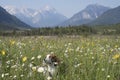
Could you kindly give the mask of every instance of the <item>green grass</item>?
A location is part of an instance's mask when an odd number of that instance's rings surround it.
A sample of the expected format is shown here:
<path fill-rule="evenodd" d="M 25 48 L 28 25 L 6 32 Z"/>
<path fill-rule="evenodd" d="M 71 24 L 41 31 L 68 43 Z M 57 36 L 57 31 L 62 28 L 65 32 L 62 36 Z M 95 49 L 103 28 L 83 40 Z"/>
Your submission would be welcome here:
<path fill-rule="evenodd" d="M 60 37 L 62 38 L 56 37 L 49 37 L 39 36 L 37 37 L 16 37 L 18 38 L 10 37 L 0 37 L 0 80 L 46 80 L 43 78 L 45 78 L 43 74 L 38 72 L 31 69 L 30 64 L 34 64 L 34 66 L 42 66 L 42 62 L 46 54 L 51 53 L 53 53 L 59 57 L 61 61 L 61 63 L 59 67 L 59 73 L 57 78 L 56 76 L 54 80 L 120 80 L 120 37 L 108 36 L 99 37 L 95 36 L 89 37 L 88 38 L 82 37 Z M 23 61 L 23 58 L 27 58 L 27 60 Z M 41 59 L 36 57 L 41 56 Z"/>

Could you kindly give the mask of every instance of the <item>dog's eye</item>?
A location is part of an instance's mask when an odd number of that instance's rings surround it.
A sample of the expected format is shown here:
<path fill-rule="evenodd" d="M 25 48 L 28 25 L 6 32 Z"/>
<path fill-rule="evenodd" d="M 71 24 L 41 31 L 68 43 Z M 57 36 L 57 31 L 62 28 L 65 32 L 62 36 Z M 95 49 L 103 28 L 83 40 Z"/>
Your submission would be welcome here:
<path fill-rule="evenodd" d="M 52 58 L 51 54 L 49 57 L 50 58 Z"/>

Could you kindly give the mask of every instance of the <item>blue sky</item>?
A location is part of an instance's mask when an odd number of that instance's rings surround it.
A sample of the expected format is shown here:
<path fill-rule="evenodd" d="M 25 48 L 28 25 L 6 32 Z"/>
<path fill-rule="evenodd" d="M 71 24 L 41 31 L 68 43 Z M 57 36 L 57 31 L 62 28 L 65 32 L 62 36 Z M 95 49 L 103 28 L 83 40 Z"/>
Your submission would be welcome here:
<path fill-rule="evenodd" d="M 120 0 L 0 0 L 0 6 L 4 6 L 7 5 L 11 6 L 15 6 L 19 8 L 20 7 L 24 7 L 36 9 L 40 9 L 45 6 L 48 5 L 54 8 L 59 12 L 68 17 L 70 17 L 74 14 L 85 8 L 87 5 L 92 4 L 98 4 L 110 7 L 114 8 L 112 7 L 115 7 L 120 6 Z"/>

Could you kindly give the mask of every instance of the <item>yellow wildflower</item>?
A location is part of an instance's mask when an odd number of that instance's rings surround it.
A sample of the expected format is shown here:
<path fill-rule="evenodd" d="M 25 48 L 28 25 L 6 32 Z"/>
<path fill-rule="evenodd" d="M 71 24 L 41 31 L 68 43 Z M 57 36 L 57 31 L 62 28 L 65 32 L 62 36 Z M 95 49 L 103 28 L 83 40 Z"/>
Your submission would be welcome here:
<path fill-rule="evenodd" d="M 2 50 L 1 53 L 3 55 L 7 54 L 6 53 L 5 50 Z"/>
<path fill-rule="evenodd" d="M 14 40 L 10 40 L 10 44 L 13 45 L 15 44 L 15 41 Z"/>
<path fill-rule="evenodd" d="M 24 62 L 28 59 L 27 58 L 26 56 L 22 58 L 22 62 Z"/>
<path fill-rule="evenodd" d="M 113 59 L 117 59 L 120 58 L 120 54 L 117 54 L 113 56 Z"/>

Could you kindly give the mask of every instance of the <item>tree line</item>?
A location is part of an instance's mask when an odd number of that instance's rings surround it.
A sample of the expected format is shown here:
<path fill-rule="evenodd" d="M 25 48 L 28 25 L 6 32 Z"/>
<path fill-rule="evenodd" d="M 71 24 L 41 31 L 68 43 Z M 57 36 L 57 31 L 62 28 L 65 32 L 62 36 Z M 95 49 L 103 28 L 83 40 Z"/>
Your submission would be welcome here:
<path fill-rule="evenodd" d="M 92 27 L 89 27 L 85 25 L 81 25 L 83 26 L 75 26 L 61 27 L 56 26 L 58 27 L 50 27 L 38 28 L 34 29 L 36 28 L 29 30 L 25 30 L 21 31 L 17 30 L 7 31 L 2 31 L 1 30 L 0 35 L 5 36 L 14 36 L 12 35 L 17 36 L 32 36 L 37 35 L 50 36 L 54 36 L 59 35 L 57 36 L 70 35 L 84 35 L 85 34 L 86 35 L 95 33 L 95 30 L 92 29 Z"/>
<path fill-rule="evenodd" d="M 114 24 L 116 25 L 112 25 L 96 26 L 89 26 L 85 25 L 75 26 L 59 27 L 60 26 L 52 27 L 47 27 L 39 28 L 35 28 L 28 30 L 21 30 L 23 31 L 19 30 L 16 30 L 16 29 L 8 31 L 0 31 L 0 36 L 32 36 L 36 35 L 37 37 L 37 35 L 48 36 L 56 36 L 71 35 L 83 35 L 85 36 L 93 34 L 109 35 L 113 35 L 120 34 L 120 24 Z"/>

